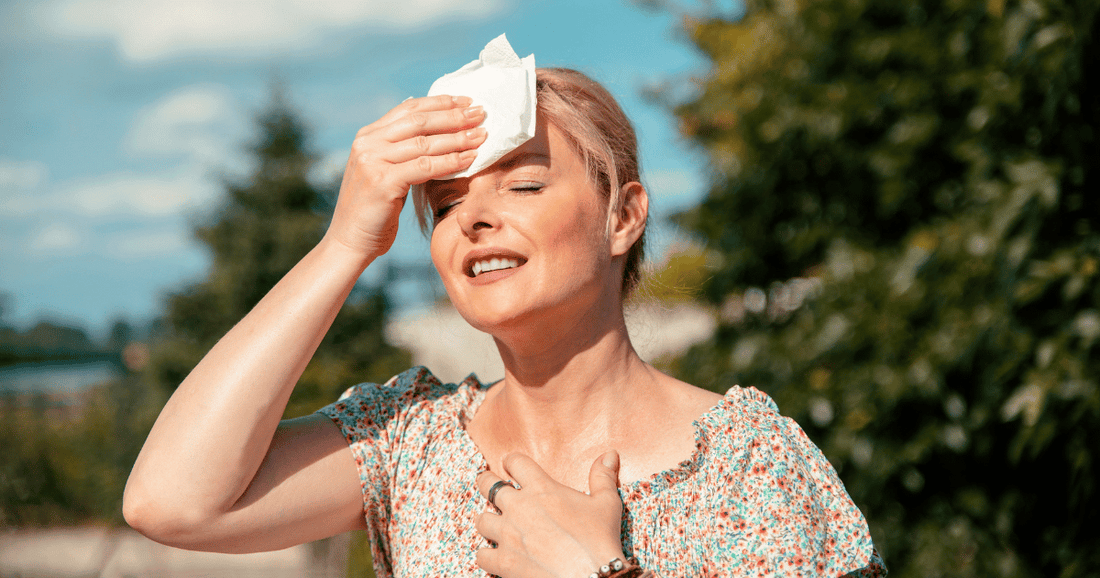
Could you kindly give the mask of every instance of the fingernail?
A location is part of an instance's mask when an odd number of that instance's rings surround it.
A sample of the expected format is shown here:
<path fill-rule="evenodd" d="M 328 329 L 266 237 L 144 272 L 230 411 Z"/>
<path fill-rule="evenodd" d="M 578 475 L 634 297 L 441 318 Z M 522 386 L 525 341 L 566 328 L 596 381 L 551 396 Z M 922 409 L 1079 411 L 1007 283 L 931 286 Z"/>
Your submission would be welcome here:
<path fill-rule="evenodd" d="M 455 105 L 464 107 L 472 104 L 472 100 L 470 97 L 462 96 L 452 96 L 452 101 Z"/>
<path fill-rule="evenodd" d="M 477 127 L 477 128 L 466 131 L 466 136 L 470 139 L 476 139 L 485 136 L 487 131 L 482 127 Z"/>
<path fill-rule="evenodd" d="M 479 106 L 467 108 L 464 112 L 464 115 L 469 119 L 473 119 L 480 118 L 484 113 L 484 108 Z"/>
<path fill-rule="evenodd" d="M 602 458 L 602 464 L 606 467 L 611 469 L 615 469 L 617 460 L 617 452 L 613 450 L 605 453 Z"/>

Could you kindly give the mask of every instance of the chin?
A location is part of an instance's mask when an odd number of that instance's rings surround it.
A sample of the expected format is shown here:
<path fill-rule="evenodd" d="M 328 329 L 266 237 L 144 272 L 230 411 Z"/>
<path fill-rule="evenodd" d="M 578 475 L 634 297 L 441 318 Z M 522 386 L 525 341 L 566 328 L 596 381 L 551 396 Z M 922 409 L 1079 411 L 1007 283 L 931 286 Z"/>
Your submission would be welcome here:
<path fill-rule="evenodd" d="M 510 304 L 497 301 L 488 305 L 480 303 L 476 305 L 468 303 L 462 305 L 453 302 L 457 311 L 471 326 L 478 330 L 489 334 L 495 337 L 520 327 L 529 322 L 531 318 L 530 312 L 525 312 L 520 308 L 508 306 Z"/>

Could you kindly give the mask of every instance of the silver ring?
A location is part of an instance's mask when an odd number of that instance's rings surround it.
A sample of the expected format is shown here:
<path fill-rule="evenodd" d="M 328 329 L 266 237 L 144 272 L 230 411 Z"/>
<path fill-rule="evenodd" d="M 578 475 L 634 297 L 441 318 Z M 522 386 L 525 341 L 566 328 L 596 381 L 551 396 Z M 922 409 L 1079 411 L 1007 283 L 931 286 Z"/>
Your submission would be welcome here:
<path fill-rule="evenodd" d="M 501 510 L 495 503 L 495 498 L 500 489 L 507 486 L 513 487 L 511 481 L 501 480 L 492 485 L 487 494 L 487 502 L 496 509 Z"/>

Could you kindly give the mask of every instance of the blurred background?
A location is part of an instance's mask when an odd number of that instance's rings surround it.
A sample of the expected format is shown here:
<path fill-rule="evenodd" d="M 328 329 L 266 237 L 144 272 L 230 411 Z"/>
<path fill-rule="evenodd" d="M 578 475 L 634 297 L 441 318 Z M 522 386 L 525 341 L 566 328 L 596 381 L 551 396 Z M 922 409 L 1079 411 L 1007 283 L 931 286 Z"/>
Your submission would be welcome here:
<path fill-rule="evenodd" d="M 202 354 L 321 238 L 354 132 L 408 96 L 422 95 L 435 78 L 474 59 L 486 42 L 505 32 L 519 55 L 535 54 L 537 65 L 577 67 L 606 84 L 638 126 L 647 185 L 654 200 L 648 278 L 631 303 L 631 330 L 644 357 L 682 379 L 721 392 L 736 384 L 761 388 L 802 425 L 838 470 L 894 576 L 1099 576 L 1096 470 L 1100 465 L 1100 283 L 1098 0 L 846 0 L 612 1 L 428 0 L 395 6 L 370 0 L 154 3 L 126 0 L 38 0 L 0 5 L 0 533 L 0 576 L 371 576 L 369 550 L 362 535 L 348 535 L 276 553 L 242 557 L 192 554 L 157 546 L 127 531 L 120 515 L 121 492 L 131 464 L 159 408 Z M 286 415 L 308 414 L 357 381 L 381 381 L 414 363 L 426 363 L 448 378 L 500 376 L 485 336 L 473 335 L 448 306 L 429 263 L 426 243 L 407 210 L 396 248 L 367 272 L 304 375 Z"/>

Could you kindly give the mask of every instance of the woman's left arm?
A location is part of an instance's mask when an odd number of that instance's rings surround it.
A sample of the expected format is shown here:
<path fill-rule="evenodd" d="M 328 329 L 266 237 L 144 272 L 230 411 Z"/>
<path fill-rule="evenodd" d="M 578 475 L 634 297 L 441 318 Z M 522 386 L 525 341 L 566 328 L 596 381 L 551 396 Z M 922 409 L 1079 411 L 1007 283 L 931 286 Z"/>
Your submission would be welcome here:
<path fill-rule="evenodd" d="M 595 461 L 590 471 L 588 495 L 558 483 L 543 471 L 534 460 L 522 454 L 511 453 L 502 460 L 506 472 L 521 489 L 506 485 L 499 489 L 493 500 L 498 512 L 487 511 L 478 519 L 477 530 L 496 547 L 478 550 L 477 561 L 484 571 L 505 578 L 586 578 L 613 559 L 627 559 L 622 550 L 621 525 L 623 505 L 618 493 L 619 455 L 611 450 Z M 487 496 L 490 490 L 501 478 L 490 471 L 479 475 L 478 484 L 481 494 Z M 657 578 L 654 574 L 646 572 L 644 578 Z"/>

